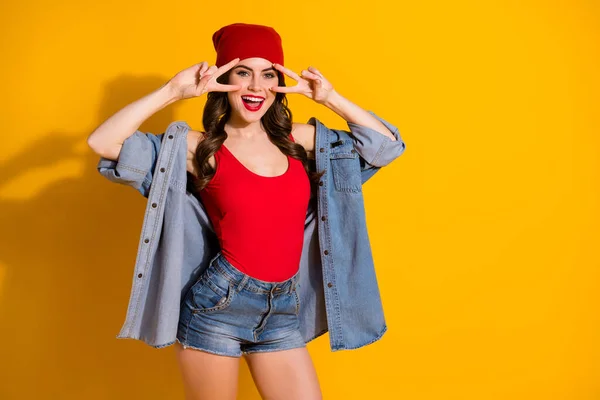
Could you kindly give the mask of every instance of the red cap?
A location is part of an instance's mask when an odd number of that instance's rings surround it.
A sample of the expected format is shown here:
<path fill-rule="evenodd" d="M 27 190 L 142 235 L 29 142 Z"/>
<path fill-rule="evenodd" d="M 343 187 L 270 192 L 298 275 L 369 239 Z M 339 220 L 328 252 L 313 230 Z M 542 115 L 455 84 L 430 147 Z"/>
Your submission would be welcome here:
<path fill-rule="evenodd" d="M 283 65 L 284 61 L 281 37 L 273 28 L 266 26 L 240 23 L 236 23 L 221 28 L 213 34 L 212 41 L 217 54 L 216 66 L 219 67 L 238 57 L 242 60 L 246 58 L 257 57 L 265 58 L 272 63 L 277 63 Z"/>

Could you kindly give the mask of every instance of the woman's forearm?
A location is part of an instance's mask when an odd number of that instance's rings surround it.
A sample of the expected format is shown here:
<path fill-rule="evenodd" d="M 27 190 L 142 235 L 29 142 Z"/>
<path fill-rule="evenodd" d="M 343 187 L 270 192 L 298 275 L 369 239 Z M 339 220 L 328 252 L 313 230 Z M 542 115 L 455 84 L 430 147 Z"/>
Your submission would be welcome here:
<path fill-rule="evenodd" d="M 135 132 L 144 121 L 154 114 L 168 105 L 178 100 L 178 96 L 168 81 L 167 83 L 149 94 L 127 105 L 108 118 L 89 135 L 87 141 L 89 147 L 97 153 L 102 153 L 103 150 L 122 143 Z"/>
<path fill-rule="evenodd" d="M 349 122 L 371 128 L 380 133 L 391 138 L 392 142 L 397 140 L 387 128 L 387 127 L 365 110 L 342 96 L 337 91 L 332 91 L 327 100 L 322 104 L 329 108 L 345 120 Z"/>

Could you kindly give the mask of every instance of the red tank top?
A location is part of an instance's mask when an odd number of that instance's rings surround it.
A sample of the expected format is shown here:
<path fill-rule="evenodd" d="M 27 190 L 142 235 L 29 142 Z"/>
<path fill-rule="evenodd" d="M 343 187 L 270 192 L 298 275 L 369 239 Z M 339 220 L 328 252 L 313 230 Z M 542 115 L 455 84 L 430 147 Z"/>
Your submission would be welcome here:
<path fill-rule="evenodd" d="M 218 238 L 223 256 L 234 266 L 244 273 L 260 280 L 272 282 L 280 282 L 292 277 L 298 270 L 303 246 L 304 226 L 310 195 L 310 181 L 301 161 L 287 155 L 288 169 L 281 175 L 273 177 L 261 176 L 247 169 L 223 144 L 215 153 L 216 172 L 209 184 L 199 193 Z M 290 133 L 290 139 L 294 141 Z"/>

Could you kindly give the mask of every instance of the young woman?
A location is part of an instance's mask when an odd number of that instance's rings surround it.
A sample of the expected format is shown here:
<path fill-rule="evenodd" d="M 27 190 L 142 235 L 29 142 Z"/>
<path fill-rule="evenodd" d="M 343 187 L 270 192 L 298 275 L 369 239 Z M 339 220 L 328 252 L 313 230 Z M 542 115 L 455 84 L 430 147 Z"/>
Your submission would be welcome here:
<path fill-rule="evenodd" d="M 300 304 L 296 288 L 302 251 L 305 218 L 312 190 L 322 174 L 314 173 L 315 127 L 310 124 L 293 123 L 285 94 L 300 93 L 329 108 L 353 123 L 368 126 L 396 142 L 396 137 L 377 118 L 340 96 L 321 72 L 312 67 L 297 74 L 283 66 L 283 52 L 279 35 L 270 27 L 245 24 L 233 24 L 222 28 L 212 36 L 217 54 L 216 65 L 209 67 L 206 61 L 181 71 L 159 90 L 125 107 L 98 127 L 88 139 L 89 146 L 106 159 L 118 160 L 123 143 L 142 122 L 158 110 L 175 101 L 209 94 L 202 117 L 205 131 L 187 130 L 187 171 L 191 175 L 193 190 L 205 207 L 219 242 L 220 251 L 182 299 L 176 341 L 176 352 L 188 399 L 236 399 L 239 357 L 244 354 L 259 392 L 266 399 L 320 399 L 321 395 L 317 376 L 300 329 L 298 316 Z M 286 88 L 284 74 L 295 80 L 297 85 Z"/>

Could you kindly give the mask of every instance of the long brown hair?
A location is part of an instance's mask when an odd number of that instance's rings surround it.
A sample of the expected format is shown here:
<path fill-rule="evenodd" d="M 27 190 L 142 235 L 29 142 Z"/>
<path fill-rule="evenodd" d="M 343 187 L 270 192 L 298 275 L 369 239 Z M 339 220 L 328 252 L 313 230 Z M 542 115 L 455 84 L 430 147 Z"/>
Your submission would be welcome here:
<path fill-rule="evenodd" d="M 208 160 L 220 147 L 227 137 L 224 127 L 231 114 L 231 106 L 228 101 L 227 92 L 209 92 L 203 113 L 203 123 L 205 131 L 204 139 L 200 141 L 196 149 L 194 160 L 199 176 L 192 185 L 198 194 L 210 181 L 215 173 L 215 168 L 211 167 Z M 310 180 L 312 185 L 317 184 L 323 173 L 316 173 L 315 160 L 309 159 L 303 146 L 294 142 L 289 138 L 292 128 L 292 111 L 287 107 L 288 102 L 285 93 L 276 93 L 275 101 L 261 119 L 263 125 L 271 142 L 277 146 L 283 153 L 301 161 Z M 217 78 L 217 82 L 227 85 L 231 69 Z M 283 75 L 280 71 L 277 71 L 279 86 L 285 86 Z"/>

